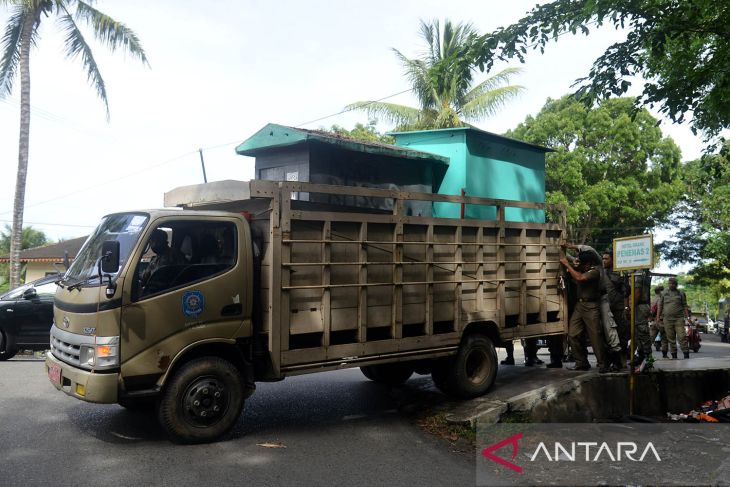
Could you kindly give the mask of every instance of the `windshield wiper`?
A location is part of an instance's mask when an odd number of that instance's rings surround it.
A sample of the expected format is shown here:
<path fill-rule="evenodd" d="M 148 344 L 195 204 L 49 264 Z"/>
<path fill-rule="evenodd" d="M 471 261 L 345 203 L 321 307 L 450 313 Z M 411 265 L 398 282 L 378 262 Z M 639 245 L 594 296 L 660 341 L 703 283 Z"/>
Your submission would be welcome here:
<path fill-rule="evenodd" d="M 69 291 L 73 291 L 71 290 L 76 289 L 80 290 L 81 286 L 87 283 L 93 279 L 95 279 L 99 277 L 94 275 L 93 275 L 82 279 L 81 279 L 73 283 L 74 284 L 67 285 L 67 290 Z"/>

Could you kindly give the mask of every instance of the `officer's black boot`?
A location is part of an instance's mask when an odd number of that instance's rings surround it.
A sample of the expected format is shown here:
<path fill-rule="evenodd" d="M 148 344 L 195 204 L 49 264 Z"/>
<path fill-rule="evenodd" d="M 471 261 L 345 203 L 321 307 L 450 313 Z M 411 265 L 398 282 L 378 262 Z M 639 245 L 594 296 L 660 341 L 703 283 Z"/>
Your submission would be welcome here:
<path fill-rule="evenodd" d="M 678 356 L 677 352 L 673 352 L 671 353 L 672 359 L 677 359 L 678 357 Z"/>
<path fill-rule="evenodd" d="M 612 369 L 615 369 L 616 371 L 620 371 L 624 369 L 625 367 L 623 361 L 621 352 L 612 352 Z"/>
<path fill-rule="evenodd" d="M 689 351 L 685 352 L 683 352 L 684 358 L 685 359 L 689 359 Z"/>
<path fill-rule="evenodd" d="M 668 352 L 666 351 L 662 351 L 662 357 L 664 358 L 668 358 Z"/>

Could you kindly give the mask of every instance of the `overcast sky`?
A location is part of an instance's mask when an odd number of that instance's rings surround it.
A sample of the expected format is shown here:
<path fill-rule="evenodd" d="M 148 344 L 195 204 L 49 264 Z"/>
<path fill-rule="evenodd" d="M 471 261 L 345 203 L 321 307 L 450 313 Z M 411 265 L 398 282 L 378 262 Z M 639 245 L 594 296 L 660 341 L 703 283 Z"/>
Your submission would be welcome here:
<path fill-rule="evenodd" d="M 410 88 L 391 47 L 415 58 L 424 47 L 418 33 L 420 19 L 448 18 L 455 22 L 471 22 L 482 33 L 518 20 L 536 1 L 397 0 L 360 2 L 312 0 L 308 1 L 216 0 L 207 2 L 178 0 L 100 0 L 97 8 L 129 26 L 137 33 L 150 59 L 150 69 L 120 54 L 110 55 L 102 46 L 94 45 L 94 51 L 107 85 L 112 119 L 106 121 L 104 107 L 87 82 L 80 61 L 66 61 L 61 48 L 62 40 L 56 24 L 45 19 L 38 45 L 31 54 L 32 106 L 30 157 L 24 221 L 55 239 L 76 237 L 89 233 L 101 216 L 110 212 L 162 206 L 164 192 L 178 186 L 203 182 L 198 149 L 203 148 L 209 181 L 253 178 L 253 159 L 235 155 L 234 147 L 269 122 L 312 129 L 337 124 L 350 129 L 356 122 L 367 122 L 364 113 L 337 114 L 350 102 L 383 98 Z M 610 44 L 622 39 L 622 33 L 605 27 L 587 37 L 567 35 L 548 47 L 544 56 L 537 51 L 529 53 L 523 74 L 512 81 L 525 87 L 527 91 L 499 115 L 476 125 L 485 130 L 502 133 L 539 111 L 548 97 L 557 98 L 569 92 L 572 81 L 588 73 L 592 61 Z M 16 168 L 19 113 L 19 80 L 14 95 L 0 101 L 0 165 L 0 226 L 11 222 Z M 685 161 L 700 156 L 701 139 L 692 135 L 688 128 L 664 123 L 661 128 L 680 145 Z M 387 101 L 415 105 L 412 95 L 402 94 Z M 0 10 L 3 29 L 8 11 Z"/>

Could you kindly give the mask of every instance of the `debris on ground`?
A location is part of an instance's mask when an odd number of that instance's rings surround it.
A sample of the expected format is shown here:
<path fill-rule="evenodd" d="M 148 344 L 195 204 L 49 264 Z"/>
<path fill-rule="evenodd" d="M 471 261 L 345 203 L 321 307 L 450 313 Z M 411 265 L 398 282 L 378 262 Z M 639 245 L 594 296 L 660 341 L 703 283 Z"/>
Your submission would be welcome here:
<path fill-rule="evenodd" d="M 717 423 L 719 422 L 726 423 L 730 422 L 730 394 L 719 400 L 709 400 L 703 403 L 699 406 L 686 414 L 679 414 L 667 413 L 667 417 L 672 421 L 703 422 Z"/>
<path fill-rule="evenodd" d="M 287 448 L 283 443 L 279 442 L 280 443 L 259 443 L 256 445 L 265 448 Z"/>

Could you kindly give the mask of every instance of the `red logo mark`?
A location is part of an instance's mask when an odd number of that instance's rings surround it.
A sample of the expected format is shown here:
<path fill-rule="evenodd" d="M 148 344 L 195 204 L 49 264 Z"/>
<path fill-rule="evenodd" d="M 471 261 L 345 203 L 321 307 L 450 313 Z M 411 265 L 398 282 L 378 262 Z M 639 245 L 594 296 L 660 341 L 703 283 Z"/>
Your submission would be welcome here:
<path fill-rule="evenodd" d="M 518 473 L 522 473 L 523 469 L 517 465 L 511 462 L 493 454 L 493 452 L 509 444 L 511 444 L 513 448 L 512 455 L 512 460 L 514 460 L 518 453 L 518 442 L 523 436 L 522 432 L 496 443 L 482 450 L 481 454 L 485 457 L 493 461 Z"/>

